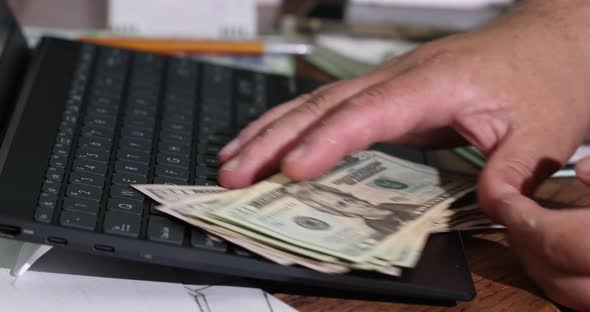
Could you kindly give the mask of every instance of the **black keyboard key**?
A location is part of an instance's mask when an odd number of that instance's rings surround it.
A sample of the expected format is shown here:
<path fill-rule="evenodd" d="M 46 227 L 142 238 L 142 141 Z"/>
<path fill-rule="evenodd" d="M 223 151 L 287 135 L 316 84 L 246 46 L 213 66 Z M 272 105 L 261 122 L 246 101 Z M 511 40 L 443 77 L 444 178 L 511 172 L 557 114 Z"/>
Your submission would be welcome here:
<path fill-rule="evenodd" d="M 108 116 L 117 116 L 118 112 L 118 108 L 116 107 L 110 106 L 92 105 L 87 108 L 87 114 L 97 116 L 105 115 Z"/>
<path fill-rule="evenodd" d="M 160 140 L 163 141 L 168 142 L 172 141 L 176 142 L 177 141 L 190 143 L 192 140 L 192 136 L 190 132 L 188 133 L 182 133 L 174 131 L 167 130 L 163 130 L 160 134 Z"/>
<path fill-rule="evenodd" d="M 154 119 L 156 115 L 156 107 L 129 107 L 126 112 L 126 117 L 136 118 L 139 119 Z"/>
<path fill-rule="evenodd" d="M 136 162 L 124 161 L 119 161 L 115 162 L 115 172 L 120 173 L 133 174 L 138 175 L 146 178 L 149 172 L 149 168 L 147 165 Z"/>
<path fill-rule="evenodd" d="M 53 154 L 62 156 L 67 157 L 69 156 L 70 151 L 70 147 L 69 145 L 65 145 L 61 143 L 55 143 L 53 147 Z"/>
<path fill-rule="evenodd" d="M 67 157 L 59 155 L 52 155 L 51 154 L 49 164 L 50 162 L 50 166 L 54 167 L 65 168 L 67 165 Z"/>
<path fill-rule="evenodd" d="M 46 179 L 43 184 L 42 191 L 45 193 L 51 194 L 55 194 L 55 195 L 59 194 L 61 186 L 61 182 L 60 181 L 52 180 Z"/>
<path fill-rule="evenodd" d="M 113 185 L 110 189 L 109 195 L 113 198 L 119 198 L 126 199 L 135 200 L 143 202 L 144 200 L 144 195 L 131 187 L 127 186 L 119 185 Z"/>
<path fill-rule="evenodd" d="M 176 131 L 182 133 L 192 133 L 193 128 L 193 124 L 189 122 L 185 123 L 170 121 L 165 121 L 167 122 L 162 122 L 161 126 L 163 130 L 167 130 Z"/>
<path fill-rule="evenodd" d="M 49 224 L 52 221 L 55 210 L 51 208 L 43 206 L 38 206 L 35 211 L 34 219 L 38 222 L 43 223 Z"/>
<path fill-rule="evenodd" d="M 78 159 L 76 160 L 75 160 L 73 165 L 72 170 L 76 172 L 82 172 L 96 174 L 103 176 L 106 175 L 107 170 L 107 166 L 104 164 L 98 162 L 86 160 Z"/>
<path fill-rule="evenodd" d="M 188 170 L 183 169 L 179 167 L 173 166 L 162 165 L 158 165 L 157 167 L 156 165 L 156 173 L 155 171 L 156 176 L 162 176 L 174 178 L 184 179 L 188 179 L 189 175 L 189 174 Z"/>
<path fill-rule="evenodd" d="M 152 241 L 177 245 L 181 245 L 184 240 L 185 230 L 184 226 L 173 221 L 165 217 L 153 216 L 149 218 L 148 229 L 148 239 Z"/>
<path fill-rule="evenodd" d="M 76 211 L 69 211 L 65 210 L 61 212 L 60 220 L 60 224 L 65 227 L 69 227 L 84 230 L 90 231 L 94 231 L 96 227 L 97 219 L 95 215 L 84 213 Z"/>
<path fill-rule="evenodd" d="M 217 145 L 206 145 L 208 146 L 204 147 L 204 154 L 207 156 L 212 156 L 217 157 L 222 148 L 221 146 Z"/>
<path fill-rule="evenodd" d="M 226 241 L 222 239 L 212 235 L 200 230 L 193 229 L 191 233 L 191 246 L 195 248 L 204 249 L 212 251 L 222 252 L 226 252 L 228 248 L 228 245 Z"/>
<path fill-rule="evenodd" d="M 153 133 L 151 129 L 145 129 L 129 127 L 125 127 L 122 129 L 121 136 L 124 137 L 141 139 L 152 142 L 151 141 L 153 137 Z"/>
<path fill-rule="evenodd" d="M 215 179 L 209 178 L 211 179 L 197 178 L 196 178 L 193 184 L 195 185 L 204 186 L 219 186 Z"/>
<path fill-rule="evenodd" d="M 109 162 L 110 156 L 110 152 L 105 150 L 95 148 L 84 147 L 80 148 L 76 151 L 76 158 L 79 159 L 95 161 L 101 163 L 105 164 Z"/>
<path fill-rule="evenodd" d="M 151 151 L 152 145 L 151 141 L 135 138 L 129 138 L 123 137 L 125 138 L 122 138 L 119 144 L 120 149 L 121 148 L 126 148 L 135 149 L 148 152 Z"/>
<path fill-rule="evenodd" d="M 203 99 L 227 102 L 229 104 L 231 100 L 232 80 L 232 76 L 233 72 L 230 68 L 211 64 L 205 64 L 203 67 L 203 76 L 207 79 L 203 79 L 201 85 L 202 95 Z"/>
<path fill-rule="evenodd" d="M 88 173 L 78 172 L 72 172 L 70 176 L 70 183 L 89 185 L 89 186 L 102 187 L 104 186 L 105 178 L 105 177 L 100 175 Z"/>
<path fill-rule="evenodd" d="M 190 165 L 189 158 L 182 155 L 177 154 L 159 153 L 157 159 L 158 164 L 163 165 L 174 166 L 188 170 Z"/>
<path fill-rule="evenodd" d="M 140 129 L 147 129 L 152 130 L 154 129 L 156 124 L 156 120 L 154 119 L 141 119 L 127 116 L 129 117 L 125 118 L 123 122 L 126 126 L 135 128 Z"/>
<path fill-rule="evenodd" d="M 149 98 L 134 96 L 129 96 L 127 100 L 129 108 L 130 107 L 135 107 L 140 108 L 138 107 L 149 108 L 153 108 L 157 107 L 158 99 L 156 98 Z"/>
<path fill-rule="evenodd" d="M 82 198 L 96 201 L 100 201 L 102 194 L 102 187 L 100 187 L 78 184 L 70 184 L 67 188 L 66 195 L 70 197 Z"/>
<path fill-rule="evenodd" d="M 156 215 L 161 216 L 165 215 L 165 214 L 157 209 L 155 208 L 160 205 L 160 204 L 154 201 L 150 201 L 149 204 L 150 208 L 149 213 L 151 215 Z"/>
<path fill-rule="evenodd" d="M 115 173 L 113 176 L 112 180 L 112 184 L 119 185 L 125 185 L 123 186 L 134 184 L 146 184 L 147 182 L 147 178 L 142 176 L 129 174 L 121 173 Z"/>
<path fill-rule="evenodd" d="M 197 160 L 197 165 L 199 166 L 203 166 L 209 168 L 216 169 L 220 167 L 219 163 L 216 156 L 206 155 L 202 157 L 199 157 Z"/>
<path fill-rule="evenodd" d="M 133 214 L 141 216 L 143 213 L 143 202 L 134 200 L 116 198 L 112 198 L 108 200 L 107 210 Z"/>
<path fill-rule="evenodd" d="M 45 208 L 55 209 L 57 205 L 57 195 L 55 194 L 45 193 L 41 193 L 39 197 L 38 204 L 39 207 L 47 207 Z"/>
<path fill-rule="evenodd" d="M 150 155 L 149 151 L 144 151 L 129 149 L 125 148 L 118 151 L 117 155 L 117 159 L 120 160 L 125 161 L 129 161 L 141 163 L 147 165 L 149 165 L 150 161 Z"/>
<path fill-rule="evenodd" d="M 136 238 L 139 237 L 139 233 L 141 224 L 141 217 L 139 216 L 127 213 L 123 213 L 112 211 L 107 211 L 105 216 L 104 225 L 104 229 L 105 233 L 116 235 Z"/>
<path fill-rule="evenodd" d="M 114 129 L 114 128 L 116 124 L 116 120 L 115 116 L 110 116 L 103 115 L 99 116 L 89 116 L 85 119 L 85 123 L 84 124 L 89 127 L 103 127 L 109 129 Z"/>
<path fill-rule="evenodd" d="M 86 126 L 82 128 L 81 132 L 82 136 L 87 137 L 98 137 L 111 141 L 114 136 L 114 130 L 113 128 L 94 126 Z"/>
<path fill-rule="evenodd" d="M 188 182 L 188 177 L 187 179 L 175 178 L 163 176 L 156 176 L 154 179 L 154 184 L 158 184 L 177 185 L 187 185 L 189 181 Z"/>
<path fill-rule="evenodd" d="M 105 138 L 95 137 L 81 137 L 78 144 L 80 148 L 86 148 L 84 147 L 95 148 L 100 149 L 106 151 L 111 151 L 112 141 Z"/>
<path fill-rule="evenodd" d="M 171 113 L 181 113 L 193 116 L 195 111 L 194 102 L 193 104 L 192 99 L 187 99 L 180 102 L 175 101 L 171 101 L 169 100 L 164 102 L 164 107 L 163 114 L 165 115 Z"/>
<path fill-rule="evenodd" d="M 216 169 L 201 167 L 197 167 L 195 170 L 195 177 L 206 179 L 213 178 L 213 179 L 216 178 L 217 174 L 217 170 Z"/>
<path fill-rule="evenodd" d="M 205 139 L 211 144 L 223 146 L 233 139 L 233 136 L 225 135 L 221 134 L 217 134 L 213 133 L 214 134 L 211 134 Z"/>
<path fill-rule="evenodd" d="M 74 135 L 67 133 L 61 132 L 57 135 L 56 139 L 56 143 L 59 143 L 64 145 L 65 146 L 70 146 L 72 142 L 73 136 Z"/>
<path fill-rule="evenodd" d="M 100 204 L 98 201 L 81 198 L 65 197 L 63 204 L 63 209 L 69 211 L 74 211 L 86 213 L 94 215 L 98 214 L 100 208 Z"/>
<path fill-rule="evenodd" d="M 163 117 L 163 121 L 164 120 L 167 122 L 185 122 L 183 123 L 191 122 L 193 117 L 182 113 L 171 112 L 167 112 Z"/>
<path fill-rule="evenodd" d="M 160 142 L 159 145 L 159 151 L 162 152 L 169 153 L 173 153 L 185 155 L 188 157 L 189 156 L 191 151 L 190 149 L 190 145 L 186 142 Z"/>
<path fill-rule="evenodd" d="M 58 181 L 62 181 L 65 172 L 64 168 L 54 167 L 48 167 L 46 173 L 46 178 L 52 180 Z"/>

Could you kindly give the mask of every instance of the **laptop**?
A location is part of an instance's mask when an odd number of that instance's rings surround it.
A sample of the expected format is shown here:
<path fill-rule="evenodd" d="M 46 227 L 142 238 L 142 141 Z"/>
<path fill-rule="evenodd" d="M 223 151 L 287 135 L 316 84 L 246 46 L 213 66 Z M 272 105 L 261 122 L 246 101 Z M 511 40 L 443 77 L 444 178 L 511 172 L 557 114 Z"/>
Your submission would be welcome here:
<path fill-rule="evenodd" d="M 215 155 L 241 128 L 271 107 L 319 86 L 311 81 L 254 72 L 186 59 L 132 51 L 54 38 L 43 38 L 34 51 L 27 48 L 23 35 L 5 0 L 0 2 L 0 236 L 87 253 L 186 269 L 205 274 L 222 274 L 254 280 L 263 285 L 280 285 L 291 291 L 317 295 L 375 297 L 387 300 L 411 299 L 441 301 L 471 300 L 475 293 L 459 233 L 438 234 L 430 238 L 421 261 L 415 269 L 404 270 L 402 277 L 392 277 L 377 273 L 356 271 L 347 274 L 329 275 L 296 266 L 281 266 L 159 213 L 152 202 L 128 185 L 138 183 L 215 185 L 218 165 Z M 427 155 L 419 151 L 388 147 L 383 150 L 414 161 L 429 163 Z"/>

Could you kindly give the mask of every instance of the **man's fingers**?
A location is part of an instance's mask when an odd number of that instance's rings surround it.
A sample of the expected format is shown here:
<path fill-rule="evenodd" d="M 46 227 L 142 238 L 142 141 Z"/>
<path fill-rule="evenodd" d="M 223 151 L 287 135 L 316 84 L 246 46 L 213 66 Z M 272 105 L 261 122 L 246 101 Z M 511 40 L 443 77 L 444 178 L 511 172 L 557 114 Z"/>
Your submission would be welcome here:
<path fill-rule="evenodd" d="M 240 147 L 244 146 L 257 134 L 270 123 L 284 115 L 287 112 L 300 105 L 311 98 L 313 93 L 311 94 L 306 94 L 295 98 L 287 102 L 275 107 L 268 111 L 241 131 L 238 137 L 235 138 L 220 151 L 218 156 L 220 163 L 223 163 L 232 157 L 239 151 Z M 314 92 L 321 92 L 325 88 L 331 87 L 331 84 L 323 87 Z"/>
<path fill-rule="evenodd" d="M 576 175 L 579 180 L 583 183 L 590 186 L 590 156 L 583 158 L 576 163 L 575 168 Z"/>
<path fill-rule="evenodd" d="M 291 151 L 282 163 L 282 171 L 290 177 L 299 180 L 316 178 L 331 168 L 345 156 L 355 151 L 366 148 L 374 143 L 395 141 L 414 131 L 420 132 L 432 128 L 439 128 L 450 123 L 454 110 L 450 101 L 442 102 L 445 86 L 441 81 L 431 79 L 434 73 L 422 68 L 410 71 L 398 77 L 376 85 L 352 97 L 328 115 L 309 132 L 295 150 Z"/>
<path fill-rule="evenodd" d="M 237 137 L 226 145 L 219 153 L 218 158 L 221 164 L 225 162 L 233 157 L 257 135 L 270 124 L 283 116 L 287 113 L 317 96 L 323 96 L 324 93 L 329 92 L 330 89 L 346 83 L 346 81 L 339 81 L 324 85 L 309 93 L 297 97 L 277 106 L 265 112 L 265 113 L 242 130 Z"/>
<path fill-rule="evenodd" d="M 304 101 L 300 102 L 293 106 L 276 119 L 271 120 L 273 116 L 257 121 L 253 128 L 246 129 L 238 139 L 241 143 L 230 143 L 228 149 L 236 149 L 230 160 L 223 165 L 220 171 L 219 178 L 222 185 L 231 188 L 237 188 L 247 186 L 262 176 L 276 169 L 285 151 L 290 149 L 292 144 L 296 143 L 304 132 L 325 114 L 346 99 L 381 80 L 385 79 L 383 73 L 375 73 L 375 74 L 352 80 L 338 82 L 330 87 L 313 94 Z M 240 146 L 238 147 L 232 146 L 232 144 Z M 225 154 L 222 158 L 227 158 Z"/>
<path fill-rule="evenodd" d="M 478 195 L 482 209 L 496 222 L 504 223 L 502 219 L 504 213 L 501 203 L 504 197 L 514 194 L 530 194 L 546 178 L 552 173 L 560 168 L 567 159 L 571 150 L 566 139 L 561 140 L 562 144 L 547 146 L 545 132 L 538 129 L 528 128 L 530 129 L 521 129 L 511 130 L 488 157 L 487 163 L 479 178 Z"/>
<path fill-rule="evenodd" d="M 502 204 L 505 211 L 503 220 L 508 229 L 509 236 L 515 248 L 527 248 L 522 253 L 532 253 L 556 269 L 571 274 L 577 274 L 590 275 L 590 241 L 579 235 L 587 233 L 590 226 L 590 212 L 586 209 L 551 210 L 540 206 L 532 200 L 522 195 L 515 194 L 504 197 Z"/>

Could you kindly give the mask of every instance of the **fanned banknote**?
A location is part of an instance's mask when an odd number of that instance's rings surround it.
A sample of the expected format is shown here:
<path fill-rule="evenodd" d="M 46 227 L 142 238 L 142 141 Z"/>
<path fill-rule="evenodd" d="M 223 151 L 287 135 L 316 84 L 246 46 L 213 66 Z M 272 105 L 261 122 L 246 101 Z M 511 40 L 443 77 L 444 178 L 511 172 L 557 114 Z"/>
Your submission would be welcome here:
<path fill-rule="evenodd" d="M 158 209 L 284 265 L 297 264 L 329 273 L 341 273 L 351 269 L 373 270 L 394 275 L 400 275 L 400 267 L 412 267 L 416 265 L 429 235 L 432 231 L 449 229 L 444 224 L 455 212 L 449 212 L 448 208 L 452 202 L 475 188 L 475 181 L 473 177 L 447 172 L 441 172 L 437 169 L 403 160 L 375 151 L 362 151 L 346 158 L 330 172 L 313 181 L 293 182 L 280 175 L 241 190 L 227 190 L 219 187 L 197 186 L 142 185 L 134 186 L 151 198 L 162 204 Z"/>

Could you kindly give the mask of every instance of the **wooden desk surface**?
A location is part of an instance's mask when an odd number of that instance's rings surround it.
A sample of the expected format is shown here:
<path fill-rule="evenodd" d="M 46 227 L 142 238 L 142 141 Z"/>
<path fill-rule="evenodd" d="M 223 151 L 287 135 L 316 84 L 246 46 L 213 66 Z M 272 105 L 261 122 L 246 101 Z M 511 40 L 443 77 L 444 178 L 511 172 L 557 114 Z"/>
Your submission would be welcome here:
<path fill-rule="evenodd" d="M 561 311 L 558 307 L 548 300 L 526 275 L 512 251 L 508 246 L 503 231 L 497 230 L 477 233 L 464 233 L 465 252 L 471 271 L 477 294 L 471 302 L 458 302 L 456 306 L 446 307 L 423 305 L 380 302 L 304 296 L 281 294 L 274 294 L 279 298 L 299 311 L 309 311 L 320 312 L 324 311 L 353 312 L 361 311 L 365 312 L 380 311 Z M 573 179 L 553 179 L 546 182 L 535 195 L 539 198 L 577 206 L 590 204 L 590 189 Z M 443 167 L 450 166 L 468 171 L 475 170 L 451 153 L 441 153 Z"/>

